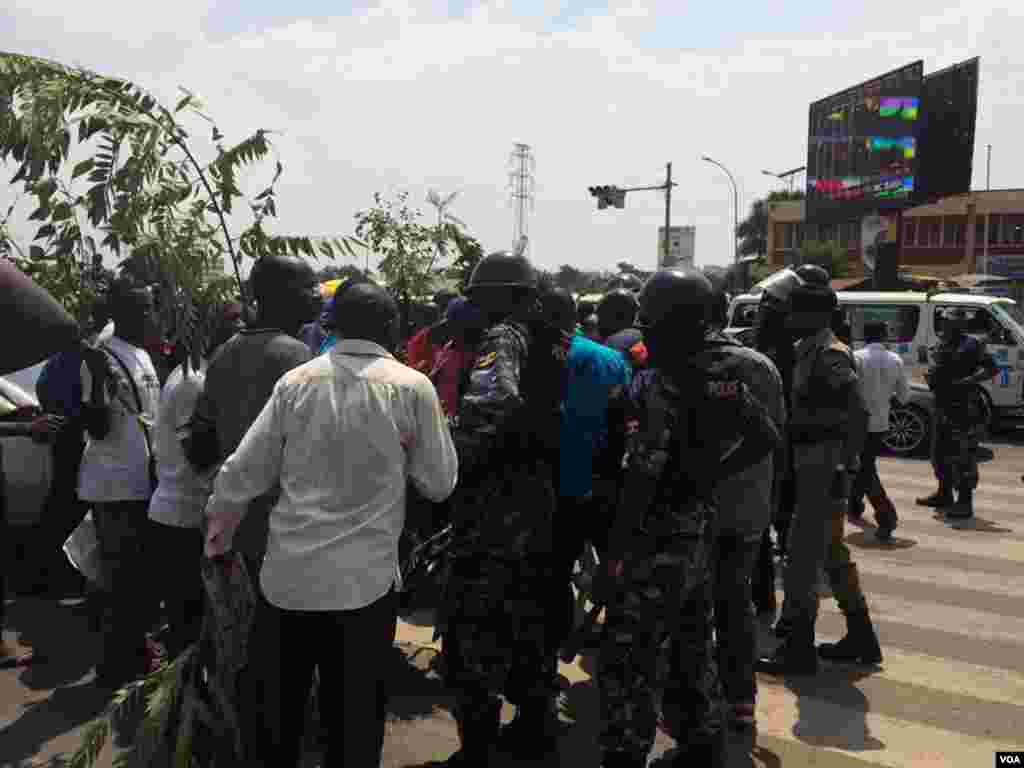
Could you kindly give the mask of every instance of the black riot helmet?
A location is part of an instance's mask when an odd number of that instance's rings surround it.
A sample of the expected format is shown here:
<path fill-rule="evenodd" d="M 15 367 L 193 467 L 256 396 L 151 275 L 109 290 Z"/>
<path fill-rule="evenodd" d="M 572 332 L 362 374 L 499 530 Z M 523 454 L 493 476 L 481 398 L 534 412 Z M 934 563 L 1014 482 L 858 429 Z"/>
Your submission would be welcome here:
<path fill-rule="evenodd" d="M 632 327 L 635 322 L 639 307 L 639 303 L 634 293 L 625 289 L 618 289 L 604 296 L 596 308 L 599 331 L 602 337 L 608 337 L 622 330 Z"/>
<path fill-rule="evenodd" d="M 715 293 L 711 284 L 704 275 L 696 271 L 684 269 L 665 269 L 657 272 L 647 281 L 640 292 L 638 325 L 645 329 L 653 329 L 666 323 L 681 320 L 692 320 L 703 326 L 707 326 Z"/>
<path fill-rule="evenodd" d="M 792 268 L 787 268 L 775 273 L 763 281 L 758 285 L 762 290 L 761 307 L 777 314 L 788 315 L 791 306 L 790 299 L 793 290 L 803 281 Z"/>
<path fill-rule="evenodd" d="M 667 269 L 656 272 L 645 284 L 639 296 L 639 315 L 637 324 L 643 331 L 651 367 L 664 367 L 679 356 L 679 352 L 695 351 L 702 343 L 709 326 L 715 293 L 711 284 L 705 276 L 698 271 L 683 269 Z"/>
<path fill-rule="evenodd" d="M 808 336 L 820 330 L 831 326 L 835 312 L 838 307 L 838 298 L 831 286 L 829 273 L 824 269 L 815 265 L 803 265 L 794 271 L 799 281 L 792 289 L 789 296 L 789 307 L 788 326 L 798 336 Z"/>
<path fill-rule="evenodd" d="M 953 343 L 959 341 L 966 333 L 968 324 L 966 315 L 960 308 L 954 308 L 945 311 L 941 316 L 941 325 L 939 329 L 939 335 L 942 340 L 948 343 Z"/>
<path fill-rule="evenodd" d="M 535 301 L 537 293 L 537 274 L 529 260 L 525 256 L 505 251 L 499 251 L 486 255 L 474 268 L 466 287 L 466 295 L 489 316 L 508 314 L 529 309 Z"/>
<path fill-rule="evenodd" d="M 499 251 L 486 255 L 474 268 L 467 286 L 467 294 L 484 288 L 489 289 L 499 288 L 535 290 L 537 283 L 537 275 L 530 262 L 525 256 L 517 255 L 507 251 Z"/>

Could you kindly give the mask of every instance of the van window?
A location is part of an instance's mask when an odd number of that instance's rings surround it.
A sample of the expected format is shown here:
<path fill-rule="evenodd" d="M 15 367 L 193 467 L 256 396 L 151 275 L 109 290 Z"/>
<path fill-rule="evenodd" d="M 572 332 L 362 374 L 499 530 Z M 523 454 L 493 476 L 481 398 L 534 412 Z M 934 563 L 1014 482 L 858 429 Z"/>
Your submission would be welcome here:
<path fill-rule="evenodd" d="M 990 305 L 994 314 L 1005 323 L 1007 319 L 1020 328 L 1024 330 L 1024 311 L 1019 304 L 1005 301 L 1001 301 Z"/>
<path fill-rule="evenodd" d="M 966 320 L 967 325 L 966 332 L 987 344 L 1015 344 L 1011 335 L 1005 332 L 1004 327 L 986 307 L 967 307 L 937 306 L 935 310 L 935 335 L 941 334 L 946 317 L 950 312 L 959 310 Z"/>
<path fill-rule="evenodd" d="M 891 343 L 909 343 L 916 337 L 920 316 L 920 307 L 913 305 L 890 305 L 850 305 L 846 306 L 852 329 L 852 339 L 856 342 L 864 340 L 864 325 L 873 322 L 885 322 L 888 327 L 887 341 Z"/>

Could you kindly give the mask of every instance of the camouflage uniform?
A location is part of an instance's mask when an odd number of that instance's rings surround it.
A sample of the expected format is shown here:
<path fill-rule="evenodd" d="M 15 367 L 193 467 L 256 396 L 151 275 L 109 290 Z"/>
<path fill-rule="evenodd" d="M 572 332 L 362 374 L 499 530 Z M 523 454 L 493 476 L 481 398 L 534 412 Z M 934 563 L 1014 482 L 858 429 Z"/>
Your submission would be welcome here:
<path fill-rule="evenodd" d="M 445 624 L 443 652 L 447 682 L 460 692 L 461 708 L 492 708 L 499 692 L 516 704 L 531 698 L 550 695 L 555 663 L 548 650 L 545 631 L 549 620 L 551 581 L 556 575 L 552 559 L 552 524 L 556 501 L 551 440 L 557 441 L 558 410 L 568 338 L 532 334 L 523 323 L 505 322 L 488 329 L 480 344 L 459 409 L 454 435 L 460 458 L 460 484 L 452 503 L 456 537 L 448 556 L 443 613 Z"/>
<path fill-rule="evenodd" d="M 954 381 L 966 378 L 981 369 L 991 370 L 994 376 L 997 367 L 984 343 L 970 336 L 964 336 L 961 340 L 951 343 L 943 342 L 932 349 L 933 363 L 926 376 L 936 397 L 936 402 L 931 455 L 934 472 L 942 488 L 970 493 L 977 487 L 979 477 L 974 433 L 982 423 L 980 396 L 974 387 L 958 391 L 948 385 Z"/>
<path fill-rule="evenodd" d="M 707 743 L 721 736 L 723 712 L 722 698 L 712 645 L 712 602 L 709 560 L 713 542 L 714 514 L 712 491 L 720 458 L 733 451 L 754 421 L 768 418 L 735 377 L 710 377 L 707 371 L 694 369 L 676 382 L 655 368 L 637 373 L 615 412 L 622 413 L 622 423 L 612 425 L 613 433 L 624 443 L 626 474 L 654 485 L 653 497 L 625 557 L 624 576 L 608 605 L 598 666 L 602 727 L 599 742 L 607 760 L 625 758 L 622 763 L 642 765 L 654 744 L 656 720 L 655 688 L 660 647 L 667 637 L 671 642 L 670 677 L 661 705 L 667 730 L 682 743 Z M 628 478 L 623 490 L 623 499 L 634 498 Z"/>

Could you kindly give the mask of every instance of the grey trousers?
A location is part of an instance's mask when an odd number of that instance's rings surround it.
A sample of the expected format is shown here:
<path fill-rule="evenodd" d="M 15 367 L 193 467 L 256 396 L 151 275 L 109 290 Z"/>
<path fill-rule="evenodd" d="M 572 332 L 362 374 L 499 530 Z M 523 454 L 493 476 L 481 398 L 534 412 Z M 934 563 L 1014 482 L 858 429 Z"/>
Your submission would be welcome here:
<path fill-rule="evenodd" d="M 732 704 L 756 700 L 757 686 L 755 672 L 757 633 L 754 615 L 751 604 L 751 578 L 761 545 L 761 534 L 748 534 L 720 531 L 717 536 L 713 563 L 716 576 L 714 591 L 718 666 L 726 700 Z"/>
<path fill-rule="evenodd" d="M 817 589 L 820 574 L 825 565 L 834 531 L 835 516 L 843 514 L 842 503 L 829 496 L 835 466 L 840 463 L 841 444 L 838 440 L 812 444 L 797 444 L 792 447 L 795 477 L 795 506 L 788 533 L 788 561 L 784 576 L 785 600 L 782 614 L 793 621 L 814 623 L 817 617 L 819 596 Z"/>

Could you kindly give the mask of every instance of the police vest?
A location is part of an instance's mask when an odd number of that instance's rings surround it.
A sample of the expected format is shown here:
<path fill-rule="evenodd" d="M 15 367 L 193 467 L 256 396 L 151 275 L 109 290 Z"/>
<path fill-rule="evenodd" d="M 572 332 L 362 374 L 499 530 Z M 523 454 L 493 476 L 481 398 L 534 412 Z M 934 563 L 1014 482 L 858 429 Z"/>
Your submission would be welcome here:
<path fill-rule="evenodd" d="M 718 465 L 739 447 L 744 436 L 745 400 L 750 397 L 745 385 L 729 373 L 726 366 L 716 366 L 698 358 L 683 375 L 670 378 L 657 369 L 640 372 L 631 386 L 635 406 L 639 406 L 639 420 L 635 427 L 641 449 L 648 452 L 661 451 L 668 454 L 652 505 L 645 515 L 645 528 L 653 535 L 701 535 L 714 514 L 714 479 Z"/>
<path fill-rule="evenodd" d="M 792 388 L 792 407 L 790 417 L 790 429 L 793 443 L 813 443 L 842 437 L 845 428 L 849 421 L 849 392 L 845 386 L 834 386 L 828 379 L 828 372 L 822 369 L 822 355 L 828 351 L 840 353 L 849 360 L 851 368 L 855 371 L 855 362 L 849 347 L 834 337 L 827 345 L 818 344 L 797 360 L 794 369 Z"/>

